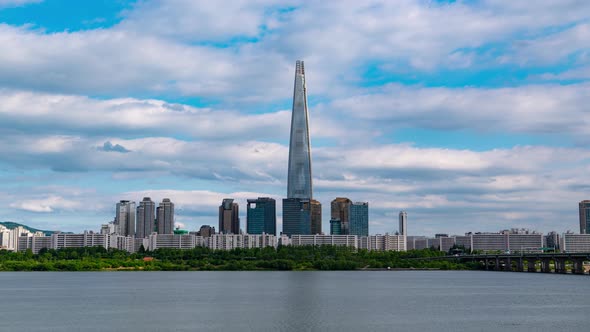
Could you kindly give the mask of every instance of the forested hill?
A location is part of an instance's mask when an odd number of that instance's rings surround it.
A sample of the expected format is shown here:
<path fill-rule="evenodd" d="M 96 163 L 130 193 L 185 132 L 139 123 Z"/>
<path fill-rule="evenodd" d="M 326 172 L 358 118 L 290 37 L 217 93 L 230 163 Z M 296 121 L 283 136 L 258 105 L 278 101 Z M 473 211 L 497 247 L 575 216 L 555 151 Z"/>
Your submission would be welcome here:
<path fill-rule="evenodd" d="M 3 221 L 5 222 L 0 222 L 0 225 L 4 226 L 9 229 L 13 229 L 19 226 L 21 226 L 31 232 L 42 232 L 47 235 L 50 235 L 56 232 L 54 231 L 42 230 L 18 223 L 9 221 Z"/>

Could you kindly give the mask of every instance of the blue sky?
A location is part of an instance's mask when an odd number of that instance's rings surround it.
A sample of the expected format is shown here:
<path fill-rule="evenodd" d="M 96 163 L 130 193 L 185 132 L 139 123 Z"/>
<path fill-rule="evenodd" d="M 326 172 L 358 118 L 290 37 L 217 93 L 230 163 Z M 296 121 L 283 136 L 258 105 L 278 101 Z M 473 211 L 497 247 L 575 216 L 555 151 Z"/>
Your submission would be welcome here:
<path fill-rule="evenodd" d="M 241 206 L 242 227 L 246 227 L 245 199 L 269 195 L 279 200 L 286 195 L 287 149 L 295 59 L 305 60 L 309 100 L 315 197 L 323 203 L 324 230 L 328 230 L 329 202 L 339 195 L 370 203 L 370 233 L 396 232 L 398 210 L 408 211 L 410 234 L 459 233 L 525 227 L 544 232 L 578 230 L 577 201 L 588 198 L 590 159 L 588 128 L 590 121 L 590 2 L 578 0 L 502 1 L 329 1 L 225 1 L 222 7 L 211 1 L 55 1 L 0 0 L 0 219 L 20 222 L 40 228 L 76 231 L 95 228 L 113 219 L 115 203 L 120 199 L 171 198 L 177 205 L 177 225 L 192 230 L 203 224 L 217 224 L 217 207 L 225 196 L 236 198 Z"/>

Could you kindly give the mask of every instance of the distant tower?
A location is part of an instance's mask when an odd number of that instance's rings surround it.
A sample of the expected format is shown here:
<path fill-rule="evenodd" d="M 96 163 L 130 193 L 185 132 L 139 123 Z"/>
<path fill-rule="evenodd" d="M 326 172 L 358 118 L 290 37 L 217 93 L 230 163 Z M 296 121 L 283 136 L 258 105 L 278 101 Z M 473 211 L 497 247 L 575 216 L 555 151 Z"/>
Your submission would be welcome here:
<path fill-rule="evenodd" d="M 407 213 L 404 211 L 400 211 L 399 214 L 399 228 L 398 230 L 400 235 L 408 236 L 407 235 Z"/>
<path fill-rule="evenodd" d="M 349 225 L 349 230 L 348 234 L 351 235 L 364 236 L 368 236 L 368 211 L 369 213 L 368 206 L 369 206 L 368 202 L 356 202 L 349 205 L 349 216 L 350 220 Z"/>
<path fill-rule="evenodd" d="M 157 208 L 157 228 L 158 226 L 157 234 L 173 234 L 174 228 L 174 204 L 168 198 L 164 198 Z"/>
<path fill-rule="evenodd" d="M 349 235 L 349 226 L 350 220 L 349 215 L 350 209 L 350 205 L 352 205 L 352 201 L 350 199 L 343 197 L 338 197 L 331 202 L 331 218 L 340 220 L 341 224 L 341 229 L 342 235 Z"/>
<path fill-rule="evenodd" d="M 307 96 L 304 63 L 303 61 L 296 61 L 291 124 L 288 168 L 287 191 L 287 198 L 283 200 L 283 234 L 289 235 L 298 234 L 307 235 L 312 233 L 312 212 L 311 201 L 313 197 L 312 186 L 311 145 L 309 131 L 309 117 L 307 103 Z"/>
<path fill-rule="evenodd" d="M 311 155 L 311 147 L 309 131 L 309 118 L 307 104 L 307 99 L 304 64 L 304 61 L 297 61 L 296 66 L 294 88 L 291 125 L 288 173 L 288 191 L 287 198 L 291 198 L 312 199 L 312 178 Z"/>
<path fill-rule="evenodd" d="M 200 236 L 205 237 L 209 237 L 214 234 L 215 234 L 215 228 L 210 226 L 211 225 L 202 225 L 199 230 L 198 233 Z"/>
<path fill-rule="evenodd" d="M 116 226 L 116 232 L 121 235 L 126 236 L 135 236 L 135 202 L 126 200 L 121 200 L 116 206 L 116 214 L 114 222 Z"/>
<path fill-rule="evenodd" d="M 310 200 L 295 198 L 283 199 L 283 234 L 290 236 L 293 235 L 307 235 L 311 234 L 311 207 Z"/>
<path fill-rule="evenodd" d="M 322 234 L 322 206 L 320 202 L 312 199 L 310 203 L 311 205 L 311 234 L 313 235 Z"/>
<path fill-rule="evenodd" d="M 342 232 L 342 224 L 340 220 L 332 218 L 330 221 L 330 235 L 343 235 Z"/>
<path fill-rule="evenodd" d="M 219 207 L 219 232 L 225 234 L 240 234 L 239 207 L 237 203 L 234 203 L 234 199 L 223 199 L 222 203 Z"/>
<path fill-rule="evenodd" d="M 144 197 L 137 208 L 136 230 L 135 237 L 138 238 L 145 238 L 149 236 L 155 229 L 155 203 L 148 197 Z"/>
<path fill-rule="evenodd" d="M 275 199 L 267 197 L 260 197 L 257 199 L 247 199 L 247 228 L 246 232 L 249 234 L 260 234 L 264 233 L 269 234 L 276 235 L 276 203 Z"/>
<path fill-rule="evenodd" d="M 590 200 L 584 200 L 579 203 L 579 212 L 580 230 L 580 234 L 590 234 Z"/>

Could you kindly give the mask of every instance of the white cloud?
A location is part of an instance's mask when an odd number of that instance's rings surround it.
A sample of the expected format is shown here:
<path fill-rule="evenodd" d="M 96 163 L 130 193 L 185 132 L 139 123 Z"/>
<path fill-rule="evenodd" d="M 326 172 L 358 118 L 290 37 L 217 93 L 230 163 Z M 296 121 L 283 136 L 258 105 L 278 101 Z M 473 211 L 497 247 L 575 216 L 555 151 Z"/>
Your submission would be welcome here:
<path fill-rule="evenodd" d="M 57 209 L 61 209 L 70 210 L 74 209 L 80 206 L 79 202 L 65 199 L 62 197 L 54 195 L 49 196 L 44 198 L 18 201 L 10 204 L 10 207 L 32 212 L 45 213 L 53 212 Z"/>
<path fill-rule="evenodd" d="M 29 4 L 33 4 L 43 2 L 43 0 L 0 0 L 0 8 L 14 7 L 18 7 L 23 6 Z"/>

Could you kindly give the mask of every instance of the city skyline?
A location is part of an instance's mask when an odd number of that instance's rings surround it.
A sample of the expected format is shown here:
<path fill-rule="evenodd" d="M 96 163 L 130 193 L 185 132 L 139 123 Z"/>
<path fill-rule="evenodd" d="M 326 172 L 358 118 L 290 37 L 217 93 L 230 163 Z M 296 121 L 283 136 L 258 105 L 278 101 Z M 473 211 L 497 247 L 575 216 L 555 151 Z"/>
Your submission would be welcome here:
<path fill-rule="evenodd" d="M 330 202 L 338 196 L 369 203 L 370 234 L 396 231 L 399 211 L 407 211 L 412 221 L 409 234 L 461 233 L 469 230 L 492 231 L 520 226 L 541 231 L 580 229 L 579 213 L 574 205 L 590 197 L 590 182 L 580 176 L 590 164 L 585 125 L 590 97 L 588 48 L 588 3 L 544 2 L 528 6 L 507 3 L 501 6 L 492 1 L 464 2 L 390 2 L 320 4 L 297 1 L 289 4 L 229 3 L 220 11 L 198 2 L 182 2 L 166 5 L 156 1 L 81 4 L 77 2 L 18 1 L 0 3 L 0 38 L 6 41 L 0 60 L 0 154 L 0 219 L 47 229 L 79 232 L 111 221 L 115 202 L 150 197 L 155 203 L 169 197 L 175 204 L 176 224 L 192 231 L 205 224 L 217 226 L 217 208 L 223 198 L 231 197 L 244 208 L 249 198 L 271 197 L 277 200 L 277 230 L 282 230 L 282 203 L 287 186 L 294 61 L 305 60 L 310 122 L 307 127 L 313 139 L 313 197 L 323 204 L 322 231 L 329 234 Z M 236 23 L 218 19 L 238 15 Z M 247 220 L 243 208 L 238 218 Z"/>

